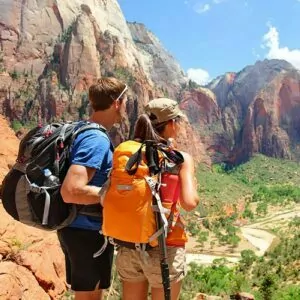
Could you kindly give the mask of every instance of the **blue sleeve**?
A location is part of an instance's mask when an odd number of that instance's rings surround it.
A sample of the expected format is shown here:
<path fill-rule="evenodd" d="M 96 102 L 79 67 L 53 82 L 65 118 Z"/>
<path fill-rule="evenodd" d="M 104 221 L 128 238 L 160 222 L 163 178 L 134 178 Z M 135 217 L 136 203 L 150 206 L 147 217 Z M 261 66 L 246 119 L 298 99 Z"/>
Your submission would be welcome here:
<path fill-rule="evenodd" d="M 79 135 L 75 140 L 72 147 L 71 158 L 71 164 L 75 164 L 96 169 L 100 169 L 103 161 L 103 159 L 110 148 L 110 142 L 107 136 L 103 133 L 97 130 L 87 130 Z"/>

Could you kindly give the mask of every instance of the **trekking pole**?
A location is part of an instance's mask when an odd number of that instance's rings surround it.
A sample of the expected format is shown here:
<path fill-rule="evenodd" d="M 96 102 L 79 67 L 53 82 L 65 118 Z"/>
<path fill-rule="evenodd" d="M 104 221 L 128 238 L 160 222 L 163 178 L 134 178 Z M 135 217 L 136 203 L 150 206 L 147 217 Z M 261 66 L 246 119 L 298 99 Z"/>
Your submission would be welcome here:
<path fill-rule="evenodd" d="M 157 230 L 158 232 L 162 230 L 161 234 L 158 237 L 158 241 L 160 252 L 160 263 L 161 269 L 162 281 L 164 292 L 164 300 L 171 300 L 171 292 L 169 272 L 169 268 L 167 258 L 167 251 L 165 229 L 164 222 L 161 213 L 164 213 L 158 209 L 155 213 L 156 222 Z M 148 164 L 149 170 L 151 176 L 160 172 L 160 168 L 158 165 L 158 160 L 159 156 L 158 155 L 157 148 L 153 147 L 153 142 L 149 141 L 146 144 L 146 156 Z M 159 192 L 161 181 L 161 174 L 158 174 L 158 184 L 152 187 L 154 191 L 153 198 L 153 205 L 157 207 L 161 207 L 160 192 Z M 167 222 L 167 220 L 164 221 Z"/>
<path fill-rule="evenodd" d="M 160 262 L 161 268 L 162 282 L 164 290 L 164 296 L 165 300 L 171 300 L 171 289 L 170 285 L 169 268 L 167 260 L 167 253 L 166 238 L 164 232 L 158 237 L 159 248 L 160 250 Z M 161 217 L 159 212 L 156 212 L 156 218 L 157 230 L 159 230 L 162 228 L 163 224 Z"/>

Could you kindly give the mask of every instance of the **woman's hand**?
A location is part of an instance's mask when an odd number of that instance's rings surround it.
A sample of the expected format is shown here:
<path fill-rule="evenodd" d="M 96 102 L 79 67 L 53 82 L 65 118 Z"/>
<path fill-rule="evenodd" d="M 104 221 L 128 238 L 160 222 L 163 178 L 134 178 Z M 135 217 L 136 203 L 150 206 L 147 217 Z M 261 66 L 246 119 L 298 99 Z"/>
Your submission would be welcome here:
<path fill-rule="evenodd" d="M 174 150 L 176 147 L 176 142 L 174 138 L 171 138 L 167 139 L 167 146 L 170 150 Z"/>

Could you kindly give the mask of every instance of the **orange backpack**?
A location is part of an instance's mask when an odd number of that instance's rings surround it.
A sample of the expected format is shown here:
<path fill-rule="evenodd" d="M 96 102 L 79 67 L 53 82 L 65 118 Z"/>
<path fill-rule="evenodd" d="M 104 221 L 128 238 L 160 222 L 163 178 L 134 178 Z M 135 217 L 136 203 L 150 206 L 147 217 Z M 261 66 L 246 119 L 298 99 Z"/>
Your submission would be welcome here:
<path fill-rule="evenodd" d="M 145 249 L 149 246 L 154 247 L 158 245 L 158 238 L 162 233 L 169 240 L 170 244 L 179 243 L 184 244 L 186 240 L 184 231 L 179 215 L 178 201 L 173 202 L 161 200 L 161 195 L 167 195 L 168 186 L 162 180 L 168 172 L 166 166 L 170 164 L 177 166 L 183 162 L 183 157 L 179 152 L 168 149 L 165 145 L 152 141 L 148 141 L 141 143 L 132 140 L 121 143 L 115 150 L 113 157 L 113 165 L 109 180 L 104 197 L 103 210 L 103 222 L 102 229 L 103 235 L 109 237 L 110 242 L 125 246 L 132 248 L 138 248 L 142 245 Z M 158 212 L 162 221 L 159 229 L 156 220 Z M 160 192 L 162 185 L 165 187 L 164 192 Z M 178 175 L 176 184 L 179 184 Z"/>

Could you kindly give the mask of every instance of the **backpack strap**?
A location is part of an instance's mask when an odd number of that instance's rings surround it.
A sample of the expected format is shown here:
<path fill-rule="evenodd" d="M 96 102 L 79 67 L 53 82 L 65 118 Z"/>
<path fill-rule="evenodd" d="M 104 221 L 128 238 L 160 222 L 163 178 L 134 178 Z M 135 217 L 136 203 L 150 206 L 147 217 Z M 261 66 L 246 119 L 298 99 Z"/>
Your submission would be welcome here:
<path fill-rule="evenodd" d="M 83 125 L 78 128 L 73 132 L 70 144 L 70 152 L 71 152 L 73 144 L 78 135 L 88 130 L 95 129 L 99 130 L 106 134 L 110 142 L 110 147 L 112 151 L 114 151 L 114 147 L 112 142 L 107 132 L 107 129 L 103 126 L 97 123 L 89 122 L 85 122 Z"/>
<path fill-rule="evenodd" d="M 169 210 L 164 208 L 159 194 L 160 183 L 157 182 L 152 178 L 148 176 L 145 176 L 145 179 L 151 191 L 154 200 L 153 210 L 155 213 L 160 215 L 160 219 L 162 220 L 162 226 L 149 238 L 149 242 L 153 241 L 154 240 L 163 233 L 166 237 L 167 236 L 168 230 L 168 225 L 169 225 L 165 214 L 170 212 L 169 211 Z"/>
<path fill-rule="evenodd" d="M 159 149 L 167 160 L 174 163 L 175 165 L 179 165 L 183 163 L 184 162 L 184 158 L 182 154 L 177 150 L 173 150 L 175 149 L 170 150 L 170 149 L 165 147 L 164 145 L 160 144 L 158 145 Z"/>
<path fill-rule="evenodd" d="M 134 175 L 137 171 L 140 164 L 142 160 L 142 151 L 145 146 L 145 153 L 147 165 L 149 169 L 150 175 L 155 175 L 159 173 L 161 169 L 159 163 L 159 157 L 158 153 L 157 142 L 152 140 L 145 140 L 141 145 L 137 152 L 134 153 L 129 159 L 127 163 L 125 168 L 126 172 L 130 175 Z"/>
<path fill-rule="evenodd" d="M 58 136 L 55 141 L 55 154 L 56 158 L 54 162 L 53 169 L 54 167 L 54 174 L 57 176 L 59 176 L 59 154 L 58 149 L 59 147 L 62 148 L 64 147 L 64 142 L 66 138 L 66 133 L 69 127 L 75 126 L 71 123 L 67 123 L 63 125 L 61 130 Z"/>
<path fill-rule="evenodd" d="M 161 170 L 159 159 L 158 149 L 157 144 L 155 141 L 145 141 L 146 146 L 145 153 L 147 163 L 149 170 L 150 175 L 154 175 L 158 174 Z"/>
<path fill-rule="evenodd" d="M 134 175 L 137 171 L 140 164 L 142 160 L 142 149 L 144 145 L 144 143 L 143 142 L 137 152 L 134 153 L 129 159 L 125 167 L 126 172 L 130 175 Z"/>
<path fill-rule="evenodd" d="M 74 141 L 79 134 L 87 130 L 93 129 L 97 129 L 107 134 L 107 132 L 106 128 L 99 124 L 91 122 L 85 122 L 84 125 L 81 126 L 77 129 L 76 129 L 72 135 L 72 139 L 71 143 L 72 145 Z"/>

